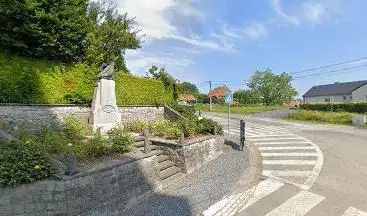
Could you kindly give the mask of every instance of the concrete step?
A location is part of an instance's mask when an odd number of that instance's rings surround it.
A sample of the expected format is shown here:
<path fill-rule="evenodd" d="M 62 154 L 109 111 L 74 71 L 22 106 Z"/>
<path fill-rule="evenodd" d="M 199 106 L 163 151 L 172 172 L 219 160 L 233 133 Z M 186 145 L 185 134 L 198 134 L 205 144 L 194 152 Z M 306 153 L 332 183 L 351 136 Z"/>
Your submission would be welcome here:
<path fill-rule="evenodd" d="M 160 156 L 164 154 L 165 153 L 161 150 L 157 149 L 153 150 L 149 153 L 149 155 L 153 155 Z"/>
<path fill-rule="evenodd" d="M 160 163 L 170 159 L 169 156 L 162 154 L 157 157 L 158 163 Z"/>
<path fill-rule="evenodd" d="M 140 141 L 135 141 L 134 143 L 134 147 L 139 148 L 140 147 L 144 147 L 144 140 Z"/>
<path fill-rule="evenodd" d="M 173 161 L 169 160 L 166 160 L 160 163 L 158 163 L 158 165 L 159 171 L 162 171 L 173 166 L 175 166 L 175 163 Z"/>
<path fill-rule="evenodd" d="M 158 146 L 154 145 L 152 145 L 150 146 L 151 150 L 151 151 L 159 149 L 158 148 Z M 136 147 L 135 145 L 135 148 L 141 151 L 144 151 L 144 145 L 142 146 Z"/>
<path fill-rule="evenodd" d="M 180 168 L 175 166 L 172 166 L 168 168 L 161 171 L 160 172 L 160 176 L 162 180 L 166 179 L 176 174 L 177 173 L 181 172 L 181 169 Z"/>
<path fill-rule="evenodd" d="M 170 185 L 176 182 L 185 176 L 186 175 L 182 172 L 178 172 L 173 175 L 163 180 L 162 181 L 162 186 L 163 188 L 167 188 Z"/>

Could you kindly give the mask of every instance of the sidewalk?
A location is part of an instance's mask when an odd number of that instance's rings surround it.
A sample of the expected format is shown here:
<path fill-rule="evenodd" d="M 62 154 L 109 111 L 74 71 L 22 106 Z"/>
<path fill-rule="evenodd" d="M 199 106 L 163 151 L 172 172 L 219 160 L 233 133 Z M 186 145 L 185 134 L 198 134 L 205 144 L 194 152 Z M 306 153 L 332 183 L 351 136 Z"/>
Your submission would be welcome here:
<path fill-rule="evenodd" d="M 225 153 L 193 173 L 188 175 L 178 182 L 158 194 L 155 194 L 138 205 L 127 213 L 129 215 L 147 215 L 151 216 L 166 215 L 199 215 L 210 206 L 220 200 L 225 196 L 228 196 L 236 192 L 244 191 L 253 185 L 257 183 L 261 172 L 261 163 L 255 149 L 251 147 L 245 148 L 245 151 L 237 151 L 237 145 L 225 145 Z"/>

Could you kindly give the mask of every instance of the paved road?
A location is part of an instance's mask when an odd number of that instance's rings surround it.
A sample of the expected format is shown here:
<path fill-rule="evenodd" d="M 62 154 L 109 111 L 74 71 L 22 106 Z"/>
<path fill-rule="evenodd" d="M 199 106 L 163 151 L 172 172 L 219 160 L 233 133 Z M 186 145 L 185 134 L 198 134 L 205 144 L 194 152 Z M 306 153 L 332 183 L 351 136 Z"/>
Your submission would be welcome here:
<path fill-rule="evenodd" d="M 272 119 L 264 119 L 256 117 L 246 117 L 248 136 L 248 144 L 257 147 L 263 159 L 263 171 L 264 179 L 251 188 L 240 192 L 234 193 L 213 204 L 202 213 L 206 215 L 249 215 L 254 216 L 269 215 L 273 216 L 292 215 L 311 215 L 322 216 L 326 215 L 361 216 L 367 216 L 367 130 L 343 127 L 321 125 L 294 124 Z M 238 135 L 239 117 L 233 117 L 231 121 L 230 134 Z M 211 114 L 210 116 L 226 126 L 226 116 L 222 114 Z"/>

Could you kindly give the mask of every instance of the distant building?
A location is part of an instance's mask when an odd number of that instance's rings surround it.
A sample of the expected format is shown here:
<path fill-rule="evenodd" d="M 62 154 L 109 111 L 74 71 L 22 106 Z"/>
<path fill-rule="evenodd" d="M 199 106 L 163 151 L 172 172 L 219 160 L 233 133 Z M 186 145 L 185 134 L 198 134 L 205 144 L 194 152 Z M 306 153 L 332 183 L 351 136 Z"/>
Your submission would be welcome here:
<path fill-rule="evenodd" d="M 197 100 L 197 98 L 191 94 L 181 94 L 179 97 L 179 101 L 183 104 L 191 104 L 196 102 Z"/>
<path fill-rule="evenodd" d="M 209 96 L 214 97 L 218 100 L 224 100 L 225 94 L 231 91 L 230 90 L 228 87 L 224 86 L 218 86 L 209 93 Z"/>
<path fill-rule="evenodd" d="M 353 82 L 337 83 L 326 85 L 322 85 L 314 86 L 303 95 L 304 103 L 341 103 L 346 102 L 344 103 L 353 102 L 367 102 L 367 80 L 363 81 L 357 81 Z"/>

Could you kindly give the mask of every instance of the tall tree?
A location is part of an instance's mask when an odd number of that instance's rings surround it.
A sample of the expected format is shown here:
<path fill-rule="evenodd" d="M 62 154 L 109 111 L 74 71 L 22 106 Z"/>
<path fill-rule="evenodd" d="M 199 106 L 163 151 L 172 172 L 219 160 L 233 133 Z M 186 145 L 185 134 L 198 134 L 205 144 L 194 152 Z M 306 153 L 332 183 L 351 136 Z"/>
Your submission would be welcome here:
<path fill-rule="evenodd" d="M 184 82 L 180 84 L 179 87 L 180 92 L 185 93 L 189 93 L 195 95 L 199 95 L 199 90 L 196 85 L 193 84 L 188 82 Z"/>
<path fill-rule="evenodd" d="M 84 55 L 83 42 L 88 30 L 87 27 L 86 12 L 88 4 L 88 0 L 26 0 L 27 7 L 33 12 L 29 29 L 30 29 L 31 39 L 27 42 L 30 51 L 32 55 L 44 58 L 59 60 L 65 62 L 69 62 L 81 60 Z"/>
<path fill-rule="evenodd" d="M 94 2 L 92 2 L 88 10 L 89 24 L 90 29 L 86 37 L 86 60 L 91 63 L 98 65 L 115 61 L 116 66 L 119 70 L 128 71 L 126 67 L 123 55 L 127 49 L 135 49 L 140 48 L 141 41 L 137 34 L 138 34 L 138 30 L 134 29 L 135 23 L 133 19 L 128 18 L 127 13 L 121 14 L 117 11 L 115 6 L 109 5 L 105 5 Z"/>
<path fill-rule="evenodd" d="M 29 30 L 28 26 L 29 26 L 30 17 L 32 13 L 27 7 L 24 0 L 0 0 L 0 18 L 1 22 L 0 29 L 0 47 L 7 49 L 13 49 L 19 52 L 29 47 L 26 42 L 29 34 Z"/>
<path fill-rule="evenodd" d="M 267 105 L 277 104 L 281 104 L 285 102 L 290 101 L 297 95 L 295 88 L 291 85 L 292 77 L 285 73 L 278 75 L 276 75 L 269 69 L 265 71 L 257 71 L 251 78 L 250 82 L 248 84 L 249 89 L 250 87 L 251 93 L 255 98 L 259 100 L 263 103 Z"/>

